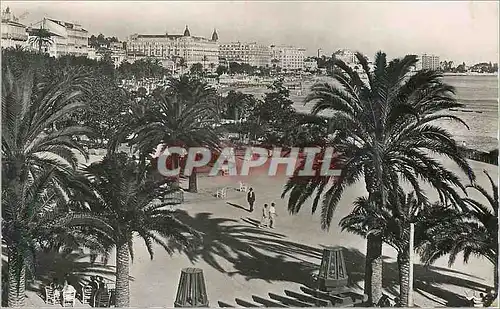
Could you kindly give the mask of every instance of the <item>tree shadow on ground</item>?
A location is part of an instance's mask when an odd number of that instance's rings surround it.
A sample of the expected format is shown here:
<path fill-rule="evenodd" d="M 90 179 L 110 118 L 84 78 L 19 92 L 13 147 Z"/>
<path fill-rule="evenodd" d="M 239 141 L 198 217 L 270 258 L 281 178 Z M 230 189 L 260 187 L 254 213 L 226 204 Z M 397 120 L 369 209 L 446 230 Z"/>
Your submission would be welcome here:
<path fill-rule="evenodd" d="M 447 268 L 429 265 L 414 264 L 414 291 L 433 301 L 438 302 L 435 298 L 427 296 L 432 295 L 445 300 L 441 305 L 452 306 L 466 306 L 468 303 L 464 296 L 445 289 L 440 286 L 444 284 L 451 285 L 464 289 L 479 290 L 486 291 L 489 287 L 486 285 L 470 279 L 481 279 L 481 278 L 458 271 Z M 358 250 L 344 247 L 343 252 L 350 284 L 354 285 L 358 282 L 364 280 L 365 255 Z M 383 275 L 383 285 L 386 290 L 393 295 L 399 295 L 399 274 L 397 262 L 393 261 L 390 257 L 384 256 Z M 462 279 L 453 275 L 461 275 Z M 469 277 L 469 279 L 462 277 Z"/>
<path fill-rule="evenodd" d="M 256 228 L 253 223 L 231 219 L 212 217 L 211 213 L 198 213 L 194 217 L 182 210 L 176 210 L 177 218 L 204 234 L 202 242 L 193 249 L 186 253 L 192 263 L 202 260 L 215 269 L 230 276 L 238 274 L 242 276 L 247 280 L 258 279 L 269 281 L 282 281 L 293 282 L 309 286 L 313 285 L 312 274 L 318 271 L 322 256 L 322 248 L 302 244 L 287 240 L 284 235 L 265 229 Z M 446 284 L 473 290 L 486 290 L 488 286 L 471 280 L 473 276 L 446 268 L 416 264 L 414 268 L 415 280 L 414 288 L 416 292 L 425 296 L 431 294 L 446 300 L 449 305 L 463 305 L 463 296 L 444 289 L 440 286 Z M 350 285 L 355 286 L 364 279 L 365 255 L 357 249 L 343 247 L 343 252 Z M 393 295 L 399 295 L 399 279 L 397 263 L 385 256 L 383 279 L 383 286 Z M 231 269 L 226 269 L 218 262 L 221 258 L 229 262 Z M 468 276 L 468 278 L 459 278 L 454 275 Z"/>

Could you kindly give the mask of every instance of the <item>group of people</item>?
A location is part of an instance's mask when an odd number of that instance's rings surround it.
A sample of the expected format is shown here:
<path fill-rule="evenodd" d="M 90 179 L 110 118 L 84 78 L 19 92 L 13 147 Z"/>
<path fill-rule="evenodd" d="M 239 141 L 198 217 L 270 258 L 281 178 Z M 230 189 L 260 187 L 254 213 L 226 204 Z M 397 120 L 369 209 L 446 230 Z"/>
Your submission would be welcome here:
<path fill-rule="evenodd" d="M 60 282 L 57 278 L 53 278 L 53 279 L 49 285 L 49 286 L 52 290 L 54 294 L 54 298 L 59 301 L 61 299 L 61 295 L 63 295 L 63 293 L 70 292 L 76 292 L 75 288 L 70 284 L 69 283 L 69 275 L 65 275 L 63 283 Z"/>
<path fill-rule="evenodd" d="M 273 228 L 275 227 L 277 214 L 276 212 L 275 203 L 273 202 L 270 206 L 266 203 L 263 208 L 262 211 L 262 218 L 259 227 L 266 227 Z M 249 188 L 249 190 L 247 194 L 247 201 L 249 205 L 249 211 L 252 212 L 254 211 L 254 206 L 256 198 L 255 195 L 253 188 Z"/>
<path fill-rule="evenodd" d="M 97 306 L 97 301 L 102 293 L 108 293 L 106 285 L 102 276 L 90 276 L 90 281 L 88 285 L 91 286 L 92 290 L 90 304 L 93 308 Z"/>

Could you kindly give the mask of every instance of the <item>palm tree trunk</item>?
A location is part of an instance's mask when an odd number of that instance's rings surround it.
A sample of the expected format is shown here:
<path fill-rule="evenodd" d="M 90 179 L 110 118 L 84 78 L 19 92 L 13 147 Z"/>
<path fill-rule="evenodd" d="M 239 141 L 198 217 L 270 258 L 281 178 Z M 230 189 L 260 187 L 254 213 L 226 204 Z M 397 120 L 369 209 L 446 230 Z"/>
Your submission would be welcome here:
<path fill-rule="evenodd" d="M 409 301 L 409 293 L 412 293 L 409 289 L 410 263 L 410 254 L 409 249 L 402 252 L 399 252 L 397 257 L 398 263 L 399 272 L 400 290 L 400 300 L 403 307 L 408 307 Z"/>
<path fill-rule="evenodd" d="M 193 168 L 193 170 L 190 176 L 189 177 L 189 184 L 188 191 L 192 193 L 197 193 L 197 175 L 196 168 Z"/>
<path fill-rule="evenodd" d="M 13 247 L 8 249 L 9 254 L 8 259 L 8 296 L 7 303 L 8 307 L 25 307 L 25 292 L 26 270 L 24 262 L 19 273 L 18 272 L 18 268 L 14 260 L 14 256 L 15 250 Z"/>
<path fill-rule="evenodd" d="M 367 251 L 366 255 L 365 276 L 365 281 L 364 292 L 368 297 L 368 305 L 376 304 L 382 296 L 382 273 L 383 269 L 382 252 L 382 237 L 377 235 L 369 235 L 367 238 Z"/>
<path fill-rule="evenodd" d="M 125 242 L 117 245 L 116 256 L 116 307 L 129 307 L 129 251 L 128 244 L 129 243 Z"/>
<path fill-rule="evenodd" d="M 499 272 L 498 265 L 498 249 L 495 250 L 497 250 L 495 255 L 494 268 L 494 287 L 495 295 L 499 294 L 498 293 L 499 286 L 498 283 L 498 275 L 499 277 L 498 270 Z"/>

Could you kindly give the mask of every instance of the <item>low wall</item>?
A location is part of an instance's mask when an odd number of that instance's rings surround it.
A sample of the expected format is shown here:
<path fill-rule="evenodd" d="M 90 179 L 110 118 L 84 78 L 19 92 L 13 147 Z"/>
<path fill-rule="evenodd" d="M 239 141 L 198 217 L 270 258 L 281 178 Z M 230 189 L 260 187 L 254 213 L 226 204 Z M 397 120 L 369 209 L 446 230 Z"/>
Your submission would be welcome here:
<path fill-rule="evenodd" d="M 463 155 L 468 159 L 482 162 L 495 165 L 498 165 L 498 150 L 494 150 L 490 152 L 485 152 L 477 150 L 464 147 L 459 147 L 460 150 Z"/>

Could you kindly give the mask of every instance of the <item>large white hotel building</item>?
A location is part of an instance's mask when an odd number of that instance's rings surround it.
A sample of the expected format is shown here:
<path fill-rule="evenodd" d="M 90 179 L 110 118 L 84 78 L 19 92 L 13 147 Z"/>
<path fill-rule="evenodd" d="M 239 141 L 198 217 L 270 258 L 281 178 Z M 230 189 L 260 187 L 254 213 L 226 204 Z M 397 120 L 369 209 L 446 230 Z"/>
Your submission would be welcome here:
<path fill-rule="evenodd" d="M 266 67 L 270 66 L 271 62 L 271 57 L 270 48 L 267 46 L 259 44 L 255 42 L 248 43 L 244 43 L 237 41 L 239 42 L 221 43 L 220 45 L 219 56 L 227 63 L 234 62 L 247 64 L 252 66 L 261 67 Z"/>
<path fill-rule="evenodd" d="M 297 47 L 280 45 L 280 46 L 271 45 L 271 59 L 272 65 L 280 67 L 285 70 L 304 70 L 305 49 Z"/>
<path fill-rule="evenodd" d="M 187 26 L 183 34 L 135 34 L 130 37 L 127 42 L 127 59 L 134 60 L 146 57 L 151 57 L 159 59 L 164 63 L 169 62 L 179 63 L 182 58 L 189 69 L 193 64 L 198 63 L 203 65 L 204 69 L 211 71 L 215 70 L 219 64 L 219 52 L 218 35 L 216 31 L 213 32 L 211 39 L 197 36 L 192 36 Z"/>

